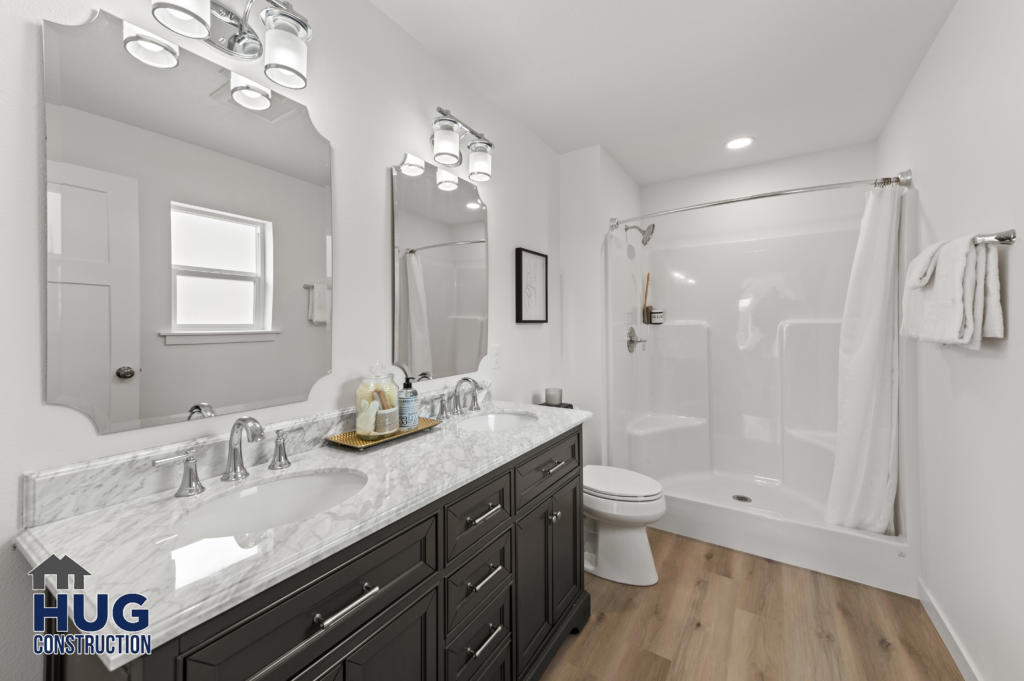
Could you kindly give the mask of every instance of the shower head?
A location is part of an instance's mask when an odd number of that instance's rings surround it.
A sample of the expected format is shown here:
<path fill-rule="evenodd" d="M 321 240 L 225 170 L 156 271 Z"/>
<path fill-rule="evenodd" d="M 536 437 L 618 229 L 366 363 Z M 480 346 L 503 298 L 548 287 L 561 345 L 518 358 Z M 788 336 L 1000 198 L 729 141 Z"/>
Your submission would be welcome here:
<path fill-rule="evenodd" d="M 628 225 L 625 227 L 625 231 L 632 229 L 640 232 L 642 239 L 642 245 L 647 245 L 653 235 L 655 228 L 655 224 L 650 224 L 646 229 L 642 229 L 638 226 Z"/>

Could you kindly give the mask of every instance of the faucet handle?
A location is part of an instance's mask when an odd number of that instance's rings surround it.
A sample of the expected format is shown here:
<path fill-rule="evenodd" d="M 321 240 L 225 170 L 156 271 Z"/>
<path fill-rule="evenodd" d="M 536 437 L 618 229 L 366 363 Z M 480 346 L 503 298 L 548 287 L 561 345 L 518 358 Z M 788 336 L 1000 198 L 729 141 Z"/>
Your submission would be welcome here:
<path fill-rule="evenodd" d="M 175 496 L 180 498 L 197 496 L 205 491 L 205 488 L 200 481 L 197 470 L 197 463 L 195 455 L 197 449 L 189 448 L 185 456 L 182 480 Z"/>
<path fill-rule="evenodd" d="M 449 418 L 447 405 L 448 399 L 447 393 L 442 388 L 442 393 L 439 399 L 439 403 L 438 412 L 436 418 L 440 421 L 445 421 Z"/>
<path fill-rule="evenodd" d="M 291 464 L 287 456 L 285 441 L 285 431 L 279 430 L 276 437 L 275 450 L 272 460 L 269 466 L 269 470 L 281 470 L 290 466 Z"/>

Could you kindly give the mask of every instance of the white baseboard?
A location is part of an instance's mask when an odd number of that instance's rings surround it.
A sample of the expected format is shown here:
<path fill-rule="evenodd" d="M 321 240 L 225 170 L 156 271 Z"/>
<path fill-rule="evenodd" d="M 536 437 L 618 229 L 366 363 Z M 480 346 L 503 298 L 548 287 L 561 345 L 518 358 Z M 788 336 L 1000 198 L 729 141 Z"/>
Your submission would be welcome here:
<path fill-rule="evenodd" d="M 948 623 L 941 610 L 928 590 L 920 579 L 918 581 L 919 599 L 952 657 L 965 681 L 983 681 L 976 671 L 965 650 L 961 647 L 959 639 Z"/>

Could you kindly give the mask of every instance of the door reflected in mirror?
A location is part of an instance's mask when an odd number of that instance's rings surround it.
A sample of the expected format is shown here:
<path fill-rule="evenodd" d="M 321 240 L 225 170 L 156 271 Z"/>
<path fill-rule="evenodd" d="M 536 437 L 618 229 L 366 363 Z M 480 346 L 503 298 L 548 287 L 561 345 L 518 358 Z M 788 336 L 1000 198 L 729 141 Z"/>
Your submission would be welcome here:
<path fill-rule="evenodd" d="M 176 50 L 177 62 L 158 69 L 130 54 L 122 20 L 102 11 L 83 26 L 44 24 L 44 74 L 47 138 L 47 403 L 71 406 L 91 416 L 101 434 L 180 421 L 210 413 L 193 407 L 206 402 L 216 415 L 306 400 L 313 384 L 331 368 L 331 154 L 329 142 L 316 131 L 305 108 L 268 87 L 270 106 L 257 110 L 240 105 L 231 95 L 231 72 L 186 50 Z"/>
<path fill-rule="evenodd" d="M 426 163 L 424 172 L 415 176 L 406 175 L 398 165 L 392 169 L 393 203 L 393 259 L 394 363 L 406 369 L 412 378 L 439 378 L 477 371 L 481 360 L 487 353 L 488 325 L 488 274 L 487 209 L 474 184 L 457 177 L 454 188 L 446 190 L 439 188 L 438 167 Z"/>

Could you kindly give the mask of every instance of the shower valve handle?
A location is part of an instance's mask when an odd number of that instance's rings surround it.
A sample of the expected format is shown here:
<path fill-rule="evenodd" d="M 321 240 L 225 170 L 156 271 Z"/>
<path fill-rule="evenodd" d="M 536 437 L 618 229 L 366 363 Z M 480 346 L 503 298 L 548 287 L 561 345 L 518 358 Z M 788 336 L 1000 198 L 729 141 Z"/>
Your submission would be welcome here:
<path fill-rule="evenodd" d="M 646 339 L 640 338 L 636 333 L 634 327 L 629 327 L 627 334 L 627 348 L 630 353 L 633 353 L 637 344 L 642 343 L 646 344 Z"/>

